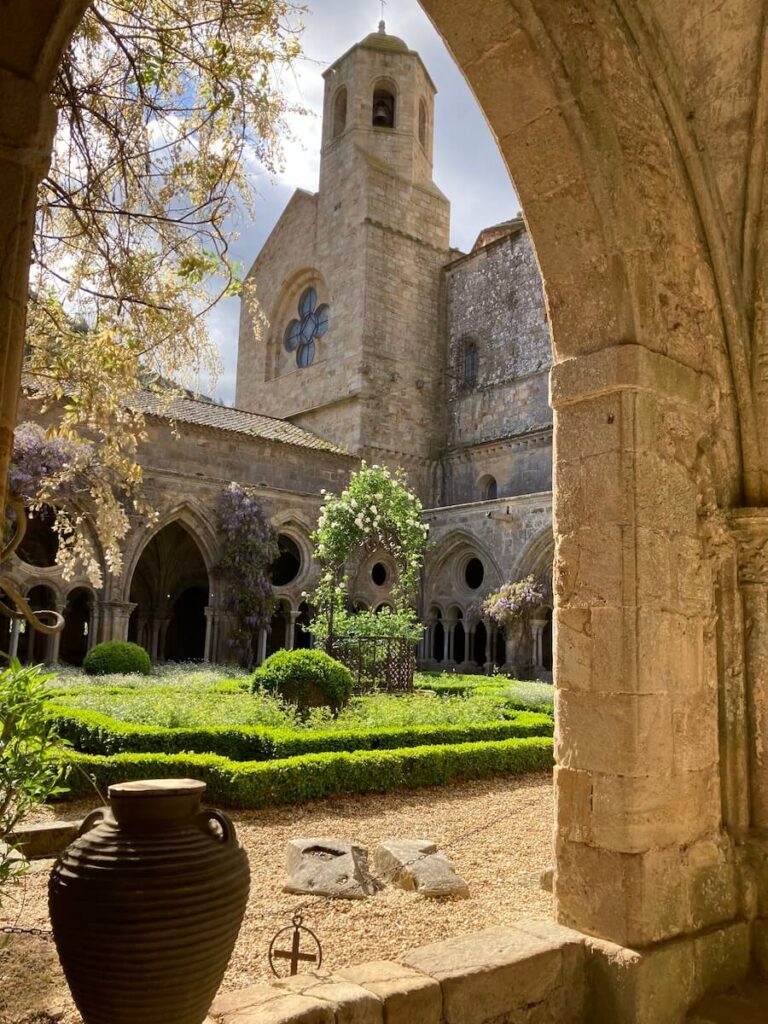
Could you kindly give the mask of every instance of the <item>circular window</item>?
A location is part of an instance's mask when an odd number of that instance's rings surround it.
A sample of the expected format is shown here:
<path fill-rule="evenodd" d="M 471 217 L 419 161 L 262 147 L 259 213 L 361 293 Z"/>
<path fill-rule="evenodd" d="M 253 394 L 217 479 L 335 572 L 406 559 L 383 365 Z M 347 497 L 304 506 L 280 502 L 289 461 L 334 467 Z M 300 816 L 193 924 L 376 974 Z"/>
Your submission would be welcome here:
<path fill-rule="evenodd" d="M 465 569 L 465 581 L 468 587 L 474 590 L 479 589 L 483 582 L 485 570 L 482 562 L 477 558 L 471 558 L 467 563 Z"/>
<path fill-rule="evenodd" d="M 373 567 L 371 573 L 371 577 L 375 585 L 382 586 L 386 583 L 388 576 L 387 568 L 383 563 L 377 562 Z"/>
<path fill-rule="evenodd" d="M 55 512 L 50 506 L 44 506 L 41 510 L 28 513 L 28 520 L 27 529 L 23 540 L 16 552 L 19 558 L 26 563 L 39 568 L 47 568 L 55 565 L 58 548 L 58 536 L 54 530 Z"/>
<path fill-rule="evenodd" d="M 278 557 L 272 564 L 270 572 L 272 584 L 279 587 L 285 586 L 295 580 L 301 570 L 301 553 L 296 543 L 289 537 L 285 535 L 278 535 Z"/>

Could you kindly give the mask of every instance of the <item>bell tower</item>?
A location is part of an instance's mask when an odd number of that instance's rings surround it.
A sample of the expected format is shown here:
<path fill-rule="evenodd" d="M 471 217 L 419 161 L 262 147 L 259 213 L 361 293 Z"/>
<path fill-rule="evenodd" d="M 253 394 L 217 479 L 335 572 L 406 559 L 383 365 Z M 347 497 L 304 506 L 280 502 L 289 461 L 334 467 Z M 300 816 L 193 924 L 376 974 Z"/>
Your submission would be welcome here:
<path fill-rule="evenodd" d="M 324 74 L 325 84 L 322 161 L 320 181 L 322 190 L 325 170 L 332 174 L 335 166 L 345 155 L 351 146 L 361 147 L 373 157 L 380 159 L 399 174 L 415 182 L 432 183 L 433 136 L 435 87 L 418 53 L 411 51 L 402 39 L 387 34 L 383 20 L 377 32 L 372 33 L 338 59 Z"/>
<path fill-rule="evenodd" d="M 383 21 L 377 30 L 352 47 L 326 71 L 319 191 L 315 194 L 296 192 L 250 271 L 249 281 L 268 322 L 258 330 L 245 304 L 241 318 L 237 400 L 240 407 L 290 420 L 366 459 L 407 469 L 413 484 L 425 497 L 442 444 L 441 394 L 443 358 L 440 327 L 441 268 L 449 261 L 450 204 L 432 180 L 435 87 L 420 57 L 400 39 L 387 33 Z"/>

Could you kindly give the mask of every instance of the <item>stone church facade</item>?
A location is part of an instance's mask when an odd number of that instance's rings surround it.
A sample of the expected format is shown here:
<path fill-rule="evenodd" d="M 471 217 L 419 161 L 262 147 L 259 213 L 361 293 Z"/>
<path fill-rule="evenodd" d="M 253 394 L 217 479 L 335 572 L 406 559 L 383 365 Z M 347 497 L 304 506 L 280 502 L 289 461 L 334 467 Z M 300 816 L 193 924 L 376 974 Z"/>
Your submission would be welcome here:
<path fill-rule="evenodd" d="M 311 644 L 306 594 L 317 579 L 309 541 L 325 491 L 340 491 L 360 460 L 403 468 L 425 506 L 430 535 L 419 608 L 426 628 L 418 656 L 424 666 L 479 671 L 499 666 L 548 678 L 552 665 L 552 609 L 542 607 L 529 638 L 499 635 L 478 613 L 479 599 L 502 583 L 532 573 L 549 580 L 552 566 L 552 417 L 547 398 L 551 346 L 540 277 L 524 224 L 517 218 L 483 231 L 469 254 L 450 248 L 450 204 L 432 180 L 435 87 L 420 56 L 382 28 L 345 52 L 326 72 L 319 192 L 296 191 L 250 270 L 241 314 L 235 409 L 192 397 L 179 399 L 161 416 L 146 397 L 149 435 L 141 454 L 148 498 L 159 513 L 156 523 L 136 521 L 126 544 L 123 570 L 96 593 L 86 579 L 62 580 L 43 524 L 36 523 L 12 570 L 34 608 L 55 608 L 65 616 L 66 629 L 57 637 L 7 632 L 0 642 L 28 659 L 79 663 L 92 642 L 127 637 L 143 644 L 155 660 L 229 659 L 225 584 L 217 571 L 216 507 L 231 480 L 254 488 L 279 533 L 281 555 L 273 570 L 278 605 L 270 630 L 258 639 L 259 659 L 276 648 Z M 356 606 L 374 609 L 387 605 L 395 568 L 382 550 L 353 566 L 351 596 Z"/>

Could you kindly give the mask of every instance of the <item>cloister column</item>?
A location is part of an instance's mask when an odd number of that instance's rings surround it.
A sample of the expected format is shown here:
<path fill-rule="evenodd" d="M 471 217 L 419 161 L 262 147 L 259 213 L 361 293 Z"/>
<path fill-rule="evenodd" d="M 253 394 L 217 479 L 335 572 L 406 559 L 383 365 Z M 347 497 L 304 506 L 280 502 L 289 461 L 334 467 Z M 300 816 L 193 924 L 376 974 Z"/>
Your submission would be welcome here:
<path fill-rule="evenodd" d="M 739 794 L 746 803 L 746 812 L 751 833 L 750 848 L 757 890 L 757 914 L 762 920 L 762 955 L 768 970 L 768 508 L 748 508 L 732 511 L 731 520 L 738 547 L 738 579 L 742 602 L 745 655 L 745 689 L 746 727 L 738 738 L 745 740 L 746 750 L 730 734 L 729 741 L 736 748 L 734 753 L 745 757 L 748 766 L 749 784 L 746 794 Z"/>
<path fill-rule="evenodd" d="M 58 665 L 60 658 L 60 650 L 62 633 L 60 631 L 48 636 L 46 647 L 46 663 L 52 665 Z M 54 610 L 63 616 L 66 610 L 66 602 L 57 602 Z"/>
<path fill-rule="evenodd" d="M 285 645 L 287 650 L 294 650 L 295 640 L 296 623 L 299 618 L 301 613 L 296 610 L 290 610 L 286 631 L 286 643 Z"/>
<path fill-rule="evenodd" d="M 261 665 L 266 660 L 267 642 L 268 636 L 266 628 L 261 628 L 258 635 L 257 658 L 257 666 Z"/>
<path fill-rule="evenodd" d="M 444 661 L 450 663 L 454 663 L 454 637 L 456 626 L 456 622 L 445 623 L 444 630 Z"/>
<path fill-rule="evenodd" d="M 713 560 L 708 558 L 698 517 L 698 482 L 690 467 L 704 429 L 699 418 L 709 399 L 709 378 L 665 356 L 631 344 L 558 363 L 551 375 L 551 399 L 555 414 L 555 581 L 558 640 L 556 671 L 556 914 L 561 922 L 626 946 L 640 947 L 735 920 L 738 913 L 735 859 L 732 844 L 722 830 L 718 738 L 718 677 L 712 630 L 715 591 Z M 667 441 L 673 423 L 676 445 Z"/>
<path fill-rule="evenodd" d="M 14 616 L 12 620 L 10 641 L 9 646 L 9 659 L 12 660 L 18 658 L 18 648 L 21 624 L 23 620 L 20 616 Z"/>
<path fill-rule="evenodd" d="M 212 660 L 211 655 L 216 612 L 214 608 L 209 606 L 204 609 L 206 624 L 204 647 L 204 662 L 208 663 Z"/>
<path fill-rule="evenodd" d="M 129 623 L 132 612 L 137 606 L 135 602 L 103 601 L 100 607 L 100 615 L 103 632 L 103 640 L 127 640 Z"/>
<path fill-rule="evenodd" d="M 88 609 L 89 609 L 87 646 L 88 652 L 98 642 L 97 638 L 99 633 L 100 623 L 100 611 L 98 602 L 92 597 L 89 601 Z"/>
<path fill-rule="evenodd" d="M 13 432 L 16 423 L 25 326 L 29 271 L 29 255 L 32 245 L 37 187 L 48 168 L 56 121 L 54 108 L 49 98 L 37 84 L 0 67 L 0 508 L 4 508 Z"/>
<path fill-rule="evenodd" d="M 533 652 L 533 667 L 538 670 L 543 668 L 543 636 L 544 630 L 547 624 L 546 620 L 535 619 L 531 621 Z"/>

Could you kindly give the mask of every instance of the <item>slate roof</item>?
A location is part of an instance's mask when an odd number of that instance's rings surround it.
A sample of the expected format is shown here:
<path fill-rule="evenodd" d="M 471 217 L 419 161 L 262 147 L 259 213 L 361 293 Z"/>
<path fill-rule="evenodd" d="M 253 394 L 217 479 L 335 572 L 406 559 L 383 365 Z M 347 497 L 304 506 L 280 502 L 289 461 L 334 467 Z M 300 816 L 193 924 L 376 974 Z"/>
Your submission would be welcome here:
<path fill-rule="evenodd" d="M 323 451 L 340 455 L 350 455 L 344 449 L 288 421 L 219 405 L 213 402 L 185 397 L 176 397 L 169 403 L 162 403 L 150 392 L 141 392 L 135 400 L 136 407 L 146 414 L 181 423 L 188 423 L 313 450 Z"/>

